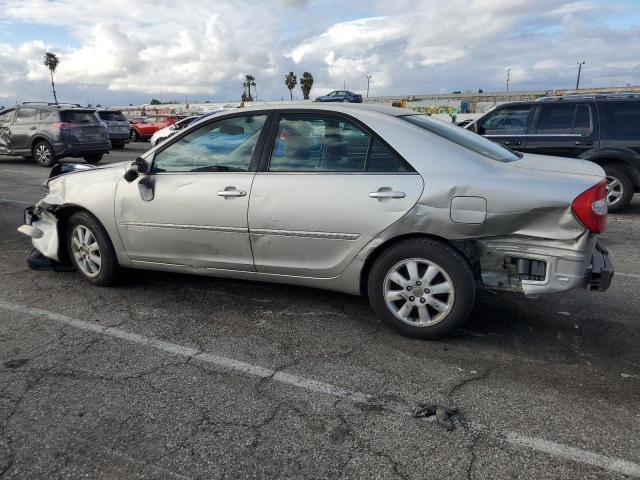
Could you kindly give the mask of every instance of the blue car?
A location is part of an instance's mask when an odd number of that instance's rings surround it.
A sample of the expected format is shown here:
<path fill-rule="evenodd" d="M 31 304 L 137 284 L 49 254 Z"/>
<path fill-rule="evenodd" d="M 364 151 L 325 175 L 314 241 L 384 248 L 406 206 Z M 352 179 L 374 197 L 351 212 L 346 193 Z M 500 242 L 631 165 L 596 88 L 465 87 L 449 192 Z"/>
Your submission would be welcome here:
<path fill-rule="evenodd" d="M 338 91 L 333 91 L 326 95 L 317 97 L 315 101 L 318 102 L 333 102 L 356 103 L 362 103 L 362 95 L 356 94 L 350 91 L 346 90 L 336 90 Z"/>

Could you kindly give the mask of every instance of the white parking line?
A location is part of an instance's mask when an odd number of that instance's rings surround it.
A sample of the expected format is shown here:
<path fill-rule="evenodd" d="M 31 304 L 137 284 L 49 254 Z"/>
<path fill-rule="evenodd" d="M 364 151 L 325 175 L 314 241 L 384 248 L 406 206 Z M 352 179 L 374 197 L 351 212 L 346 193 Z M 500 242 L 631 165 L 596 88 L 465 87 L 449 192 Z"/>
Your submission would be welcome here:
<path fill-rule="evenodd" d="M 640 279 L 640 275 L 638 274 L 623 273 L 619 272 L 615 272 L 614 276 L 619 276 L 631 278 L 635 278 Z"/>
<path fill-rule="evenodd" d="M 106 327 L 46 310 L 0 300 L 0 309 L 28 314 L 33 317 L 42 317 L 82 330 L 127 341 L 135 344 L 149 347 L 175 355 L 210 364 L 243 374 L 300 388 L 311 392 L 350 400 L 357 403 L 374 405 L 391 412 L 411 415 L 407 408 L 400 404 L 391 404 L 383 401 L 370 394 L 351 390 L 324 382 L 269 368 L 244 362 L 212 353 L 202 352 L 194 348 L 180 345 L 126 331 L 119 328 Z M 517 447 L 523 447 L 556 457 L 598 467 L 609 471 L 640 478 L 640 465 L 629 461 L 596 453 L 543 439 L 523 435 L 508 431 L 500 433 L 492 433 L 494 437 Z M 474 429 L 491 432 L 491 429 L 476 423 Z"/>

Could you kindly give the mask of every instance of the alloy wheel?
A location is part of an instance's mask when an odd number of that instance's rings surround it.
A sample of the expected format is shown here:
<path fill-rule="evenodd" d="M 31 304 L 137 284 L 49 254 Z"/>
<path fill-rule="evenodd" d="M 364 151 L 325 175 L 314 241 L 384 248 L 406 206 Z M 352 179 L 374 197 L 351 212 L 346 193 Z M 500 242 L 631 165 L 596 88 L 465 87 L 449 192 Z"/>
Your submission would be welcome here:
<path fill-rule="evenodd" d="M 622 182 L 618 178 L 607 175 L 607 201 L 609 206 L 614 205 L 620 201 L 624 194 L 624 187 Z"/>
<path fill-rule="evenodd" d="M 102 262 L 100 249 L 96 238 L 89 228 L 84 225 L 78 225 L 73 229 L 71 238 L 72 251 L 76 264 L 81 271 L 89 277 L 96 277 L 100 272 Z"/>
<path fill-rule="evenodd" d="M 52 155 L 50 150 L 45 144 L 41 144 L 36 147 L 35 152 L 35 157 L 37 162 L 42 165 L 48 165 L 51 161 L 51 157 Z"/>
<path fill-rule="evenodd" d="M 390 269 L 384 279 L 383 292 L 387 306 L 396 318 L 409 325 L 416 326 L 429 326 L 437 324 L 447 316 L 453 307 L 455 296 L 455 290 L 449 274 L 440 266 L 429 260 L 417 258 L 411 258 L 399 262 Z"/>

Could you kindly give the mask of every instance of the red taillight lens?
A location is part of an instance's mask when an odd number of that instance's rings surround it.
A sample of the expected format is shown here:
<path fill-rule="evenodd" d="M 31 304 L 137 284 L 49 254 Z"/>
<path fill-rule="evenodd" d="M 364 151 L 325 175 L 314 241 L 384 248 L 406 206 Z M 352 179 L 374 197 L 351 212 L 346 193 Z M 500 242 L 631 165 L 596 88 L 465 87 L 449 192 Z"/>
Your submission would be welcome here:
<path fill-rule="evenodd" d="M 52 126 L 57 128 L 64 129 L 68 129 L 73 128 L 79 126 L 76 124 L 64 122 L 55 122 L 57 123 L 53 123 Z"/>
<path fill-rule="evenodd" d="M 607 205 L 607 181 L 603 180 L 579 195 L 572 203 L 572 211 L 574 215 L 586 228 L 595 233 L 602 233 L 606 227 Z"/>

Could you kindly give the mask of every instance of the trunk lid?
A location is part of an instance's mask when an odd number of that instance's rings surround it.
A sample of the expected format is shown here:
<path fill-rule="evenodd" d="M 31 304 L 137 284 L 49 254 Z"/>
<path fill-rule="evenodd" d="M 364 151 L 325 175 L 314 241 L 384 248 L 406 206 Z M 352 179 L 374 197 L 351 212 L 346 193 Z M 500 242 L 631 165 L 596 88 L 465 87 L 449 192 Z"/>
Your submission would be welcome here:
<path fill-rule="evenodd" d="M 521 159 L 507 164 L 513 167 L 518 168 L 535 171 L 548 172 L 566 174 L 572 174 L 592 177 L 597 178 L 605 178 L 604 170 L 598 165 L 589 161 L 569 158 L 531 154 L 524 154 Z"/>

